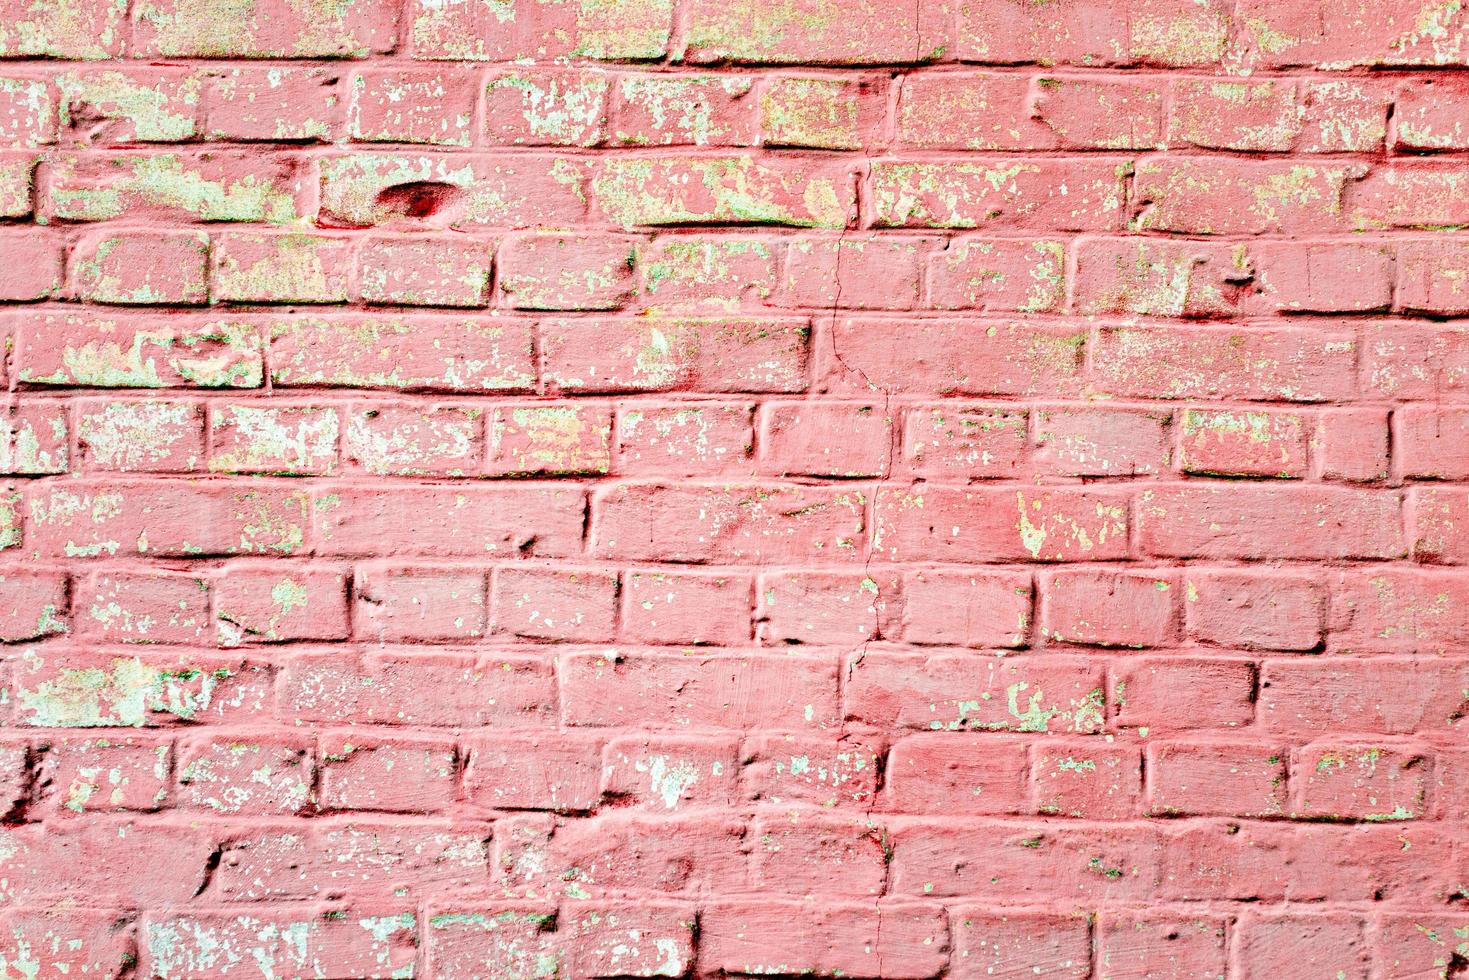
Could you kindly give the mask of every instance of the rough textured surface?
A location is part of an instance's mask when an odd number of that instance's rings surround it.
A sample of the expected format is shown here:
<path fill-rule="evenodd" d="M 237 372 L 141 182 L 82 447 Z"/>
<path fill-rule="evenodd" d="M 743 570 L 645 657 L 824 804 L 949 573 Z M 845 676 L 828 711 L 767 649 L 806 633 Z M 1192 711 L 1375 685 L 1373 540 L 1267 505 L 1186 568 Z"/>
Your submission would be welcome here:
<path fill-rule="evenodd" d="M 1447 0 L 0 0 L 0 339 L 7 396 L 0 428 L 0 975 L 18 977 L 627 978 L 775 974 L 868 978 L 1381 980 L 1469 976 L 1469 239 L 1469 9 Z"/>

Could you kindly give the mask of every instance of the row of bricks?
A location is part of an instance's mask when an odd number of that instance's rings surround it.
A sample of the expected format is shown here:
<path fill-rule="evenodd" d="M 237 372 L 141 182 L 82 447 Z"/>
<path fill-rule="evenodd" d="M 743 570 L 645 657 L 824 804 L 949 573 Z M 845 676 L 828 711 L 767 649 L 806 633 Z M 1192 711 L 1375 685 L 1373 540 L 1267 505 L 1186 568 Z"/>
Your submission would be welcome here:
<path fill-rule="evenodd" d="M 1469 578 L 1458 572 L 1427 572 L 1391 566 L 1326 574 L 1241 568 L 1068 569 L 1041 573 L 991 568 L 841 571 L 649 571 L 514 565 L 499 567 L 367 565 L 350 572 L 338 565 L 246 563 L 200 574 L 121 569 L 80 575 L 34 567 L 0 569 L 0 642 L 22 642 L 71 633 L 95 642 L 202 646 L 357 639 L 387 643 L 469 643 L 488 637 L 557 641 L 741 647 L 758 638 L 763 644 L 853 645 L 881 639 L 909 644 L 985 648 L 1073 645 L 1142 649 L 1176 647 L 1185 642 L 1228 648 L 1363 653 L 1445 651 L 1469 622 L 1463 604 Z"/>
<path fill-rule="evenodd" d="M 0 159 L 0 217 L 21 218 L 37 213 L 46 221 L 289 222 L 307 218 L 327 227 L 492 228 L 762 224 L 840 229 L 852 226 L 1020 230 L 1033 233 L 1132 230 L 1197 235 L 1313 235 L 1401 229 L 1449 230 L 1469 224 L 1469 206 L 1458 191 L 1469 169 L 1461 160 L 1332 161 L 1306 166 L 1295 161 L 1178 154 L 1057 158 L 931 156 L 866 160 L 792 154 L 620 153 L 588 157 L 518 152 L 270 152 L 242 149 L 182 152 L 139 149 L 132 152 L 4 152 Z"/>
<path fill-rule="evenodd" d="M 1101 736 L 1214 730 L 1307 740 L 1327 731 L 1430 737 L 1462 732 L 1469 663 L 1461 659 L 1346 657 L 1251 660 L 1229 655 L 1141 654 L 1124 657 L 1019 654 L 1001 658 L 873 645 L 855 653 L 746 651 L 574 650 L 557 654 L 533 647 L 488 651 L 325 648 L 297 653 L 275 666 L 266 648 L 241 654 L 133 648 L 133 655 L 45 644 L 18 650 L 5 667 L 11 697 L 3 716 L 18 726 L 48 728 L 166 726 L 178 723 L 249 723 L 276 716 L 286 725 L 344 724 L 452 728 L 594 728 L 824 732 L 1024 732 Z"/>
<path fill-rule="evenodd" d="M 1231 408 L 1093 407 L 957 401 L 910 405 L 854 402 L 694 402 L 613 406 L 586 400 L 477 403 L 366 402 L 337 405 L 272 399 L 243 402 L 236 398 L 204 401 L 28 398 L 0 408 L 0 473 L 22 475 L 98 472 L 204 473 L 329 476 L 344 472 L 385 476 L 491 477 L 541 475 L 900 477 L 905 474 L 943 479 L 1155 476 L 1168 473 L 1371 482 L 1385 478 L 1469 480 L 1469 409 L 1407 407 L 1286 410 L 1253 405 Z"/>
<path fill-rule="evenodd" d="M 886 745 L 874 739 L 769 734 L 747 737 L 627 735 L 607 738 L 576 732 L 495 735 L 463 740 L 411 738 L 387 740 L 354 732 L 315 735 L 253 731 L 212 731 L 183 739 L 138 735 L 0 742 L 0 809 L 11 823 L 98 812 L 150 812 L 175 807 L 235 815 L 280 816 L 355 810 L 471 816 L 482 811 L 614 812 L 629 807 L 660 812 L 698 808 L 796 807 L 756 819 L 752 831 L 762 863 L 820 848 L 803 823 L 813 820 L 821 838 L 882 836 L 876 813 L 971 815 L 1035 814 L 1100 820 L 1199 815 L 1351 821 L 1462 820 L 1469 812 L 1461 770 L 1469 752 L 1433 752 L 1423 745 L 1335 738 L 1292 748 L 1264 739 L 1221 742 L 1151 741 L 1147 746 L 1049 738 L 1012 741 L 989 735 L 917 734 Z M 849 879 L 854 894 L 873 894 L 882 868 L 864 861 L 865 886 Z M 834 809 L 832 817 L 792 816 L 807 805 Z M 832 833 L 830 822 L 846 822 L 851 834 Z"/>
<path fill-rule="evenodd" d="M 1072 320 L 983 320 L 907 318 L 807 318 L 794 316 L 570 318 L 534 320 L 498 316 L 362 313 L 204 315 L 38 308 L 0 313 L 0 335 L 12 348 L 5 379 L 25 388 L 260 388 L 357 388 L 469 394 L 694 392 L 699 393 L 799 393 L 814 389 L 859 399 L 968 395 L 1019 398 L 1323 402 L 1369 400 L 1457 401 L 1469 391 L 1469 326 L 1388 322 L 1268 325 L 1079 324 Z M 1355 451 L 1374 461 L 1379 453 L 1370 437 Z"/>
<path fill-rule="evenodd" d="M 364 304 L 541 311 L 610 311 L 630 306 L 679 309 L 954 310 L 1207 318 L 1394 311 L 1440 315 L 1469 313 L 1469 246 L 1452 240 L 1404 239 L 1373 243 L 1329 241 L 1240 244 L 1130 237 L 1066 240 L 878 235 L 855 237 L 660 236 L 656 240 L 598 233 L 516 234 L 499 242 L 465 237 L 178 231 L 102 228 L 69 238 L 57 228 L 0 228 L 0 248 L 28 256 L 0 272 L 0 301 L 66 299 L 112 305 L 295 304 Z"/>
<path fill-rule="evenodd" d="M 758 888 L 782 896 L 810 895 L 816 901 L 865 896 L 870 909 L 882 895 L 1046 904 L 1062 893 L 1066 910 L 1093 905 L 1223 900 L 1386 903 L 1402 912 L 1450 905 L 1461 892 L 1467 852 L 1461 827 L 1433 823 L 1357 824 L 1199 819 L 1127 823 L 1015 818 L 893 816 L 878 824 L 857 817 L 796 810 L 762 824 L 713 812 L 647 817 L 634 811 L 571 819 L 533 813 L 487 822 L 365 817 L 237 822 L 168 815 L 94 815 L 86 820 L 56 820 L 5 827 L 5 895 L 15 907 L 71 899 L 144 908 L 185 904 L 198 894 L 246 913 L 263 901 L 351 899 L 365 906 L 377 899 L 497 894 L 599 898 L 636 893 L 738 896 Z M 786 846 L 764 848 L 755 828 L 779 830 Z M 750 852 L 764 851 L 757 877 Z"/>
<path fill-rule="evenodd" d="M 1454 76 L 1435 78 L 1262 79 L 1095 73 L 1048 75 L 930 71 L 899 76 L 619 72 L 573 67 L 382 67 L 345 71 L 322 67 L 252 68 L 143 67 L 0 74 L 0 146 L 37 147 L 65 141 L 107 145 L 204 139 L 272 142 L 345 140 L 454 146 L 754 146 L 851 150 L 879 146 L 912 149 L 1027 151 L 1198 148 L 1229 151 L 1318 153 L 1469 150 L 1469 139 L 1459 107 L 1469 90 Z"/>
<path fill-rule="evenodd" d="M 904 562 L 1007 562 L 1118 561 L 1134 557 L 1255 561 L 1413 559 L 1449 565 L 1469 562 L 1469 496 L 1461 489 L 1425 486 L 1401 490 L 1204 481 L 1088 487 L 752 483 L 725 485 L 625 482 L 594 488 L 565 483 L 390 485 L 324 482 L 305 488 L 238 480 L 33 480 L 0 496 L 0 546 L 29 557 L 99 557 L 198 558 L 251 554 L 375 557 L 383 553 L 441 558 L 592 557 L 633 562 L 746 564 Z"/>
<path fill-rule="evenodd" d="M 1116 909 L 1095 914 L 980 905 L 743 898 L 722 898 L 698 904 L 661 899 L 589 902 L 437 900 L 424 909 L 401 900 L 372 902 L 367 909 L 277 903 L 249 910 L 199 906 L 175 911 L 146 911 L 140 922 L 126 910 L 74 909 L 63 915 L 40 908 L 0 913 L 0 958 L 28 964 L 34 949 L 51 950 L 45 961 L 64 976 L 112 976 L 141 960 L 137 976 L 172 980 L 227 977 L 249 962 L 273 977 L 321 972 L 323 976 L 550 977 L 578 980 L 763 974 L 968 980 L 1032 975 L 1065 980 L 1142 980 L 1167 967 L 1169 976 L 1273 980 L 1331 976 L 1338 980 L 1444 976 L 1469 920 L 1450 912 L 1371 914 L 1266 906 L 1230 915 L 1179 908 Z"/>
<path fill-rule="evenodd" d="M 1465 28 L 1453 11 L 1424 10 L 1416 0 L 1334 2 L 1330 0 L 1250 1 L 1238 6 L 1218 0 L 1150 0 L 1141 10 L 1128 0 L 1095 0 L 1055 6 L 1007 2 L 977 5 L 931 0 L 895 8 L 882 0 L 852 0 L 839 8 L 766 0 L 732 5 L 716 0 L 653 0 L 568 7 L 553 0 L 512 0 L 501 7 L 447 6 L 427 1 L 354 0 L 329 13 L 314 7 L 267 12 L 217 1 L 190 5 L 174 0 L 153 0 L 129 12 L 103 0 L 48 1 L 5 8 L 11 24 L 0 36 L 0 56 L 85 59 L 185 57 L 306 58 L 368 57 L 406 47 L 417 59 L 496 60 L 579 58 L 619 61 L 674 59 L 697 63 L 856 64 L 916 64 L 944 59 L 995 64 L 1031 63 L 1096 65 L 1225 66 L 1237 71 L 1288 66 L 1463 66 Z"/>

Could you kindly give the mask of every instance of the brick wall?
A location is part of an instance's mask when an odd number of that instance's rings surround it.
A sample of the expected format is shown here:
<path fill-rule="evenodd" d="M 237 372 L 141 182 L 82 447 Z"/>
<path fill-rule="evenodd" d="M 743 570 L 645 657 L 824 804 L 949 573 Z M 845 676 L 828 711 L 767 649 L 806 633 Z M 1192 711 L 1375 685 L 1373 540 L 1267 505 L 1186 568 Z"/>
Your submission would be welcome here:
<path fill-rule="evenodd" d="M 6 976 L 610 978 L 812 973 L 853 978 L 1428 978 L 1469 971 L 1469 490 L 1469 161 L 1469 13 L 1453 0 L 6 0 L 0 3 L 0 323 L 7 388 L 0 452 L 0 973 Z"/>

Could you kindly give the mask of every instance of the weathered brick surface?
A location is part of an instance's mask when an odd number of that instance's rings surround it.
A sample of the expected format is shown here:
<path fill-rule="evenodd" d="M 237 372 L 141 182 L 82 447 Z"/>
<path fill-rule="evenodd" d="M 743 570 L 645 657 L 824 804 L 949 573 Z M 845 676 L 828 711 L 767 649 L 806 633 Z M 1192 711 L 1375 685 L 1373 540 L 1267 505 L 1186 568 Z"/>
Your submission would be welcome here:
<path fill-rule="evenodd" d="M 1469 13 L 1455 0 L 0 0 L 0 977 L 392 977 L 596 980 L 809 975 L 857 980 L 1456 978 L 1469 968 L 1469 270 Z"/>

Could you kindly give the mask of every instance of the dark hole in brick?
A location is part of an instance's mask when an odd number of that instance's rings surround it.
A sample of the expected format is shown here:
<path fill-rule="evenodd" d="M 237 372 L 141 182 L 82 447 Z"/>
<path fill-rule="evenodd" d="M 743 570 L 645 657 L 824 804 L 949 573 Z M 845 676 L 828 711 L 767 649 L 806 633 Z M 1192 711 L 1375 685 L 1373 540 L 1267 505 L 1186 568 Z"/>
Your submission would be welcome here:
<path fill-rule="evenodd" d="M 377 195 L 376 201 L 380 206 L 406 217 L 422 219 L 437 215 L 461 196 L 461 189 L 451 184 L 429 181 L 421 181 L 395 185 L 384 189 Z"/>

